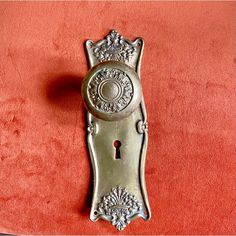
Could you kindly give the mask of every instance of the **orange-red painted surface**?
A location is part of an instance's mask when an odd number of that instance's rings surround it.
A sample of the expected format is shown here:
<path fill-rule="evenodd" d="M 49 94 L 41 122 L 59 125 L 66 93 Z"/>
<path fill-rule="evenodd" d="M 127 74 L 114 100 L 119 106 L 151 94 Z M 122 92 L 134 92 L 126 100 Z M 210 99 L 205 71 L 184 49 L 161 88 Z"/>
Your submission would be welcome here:
<path fill-rule="evenodd" d="M 146 168 L 146 181 L 152 213 L 152 220 L 145 222 L 139 219 L 131 223 L 121 234 L 236 234 L 235 211 L 236 205 L 235 160 L 236 121 L 235 52 L 236 2 L 230 2 L 110 2 L 106 2 L 0 2 L 0 231 L 12 233 L 57 234 L 113 234 L 117 233 L 114 227 L 103 221 L 92 223 L 89 219 L 91 200 L 92 178 L 91 168 L 86 146 L 85 110 L 81 99 L 80 88 L 82 79 L 88 69 L 83 44 L 86 39 L 100 40 L 113 28 L 117 29 L 121 34 L 130 39 L 140 36 L 144 38 L 145 44 L 141 75 L 149 123 L 149 143 Z"/>

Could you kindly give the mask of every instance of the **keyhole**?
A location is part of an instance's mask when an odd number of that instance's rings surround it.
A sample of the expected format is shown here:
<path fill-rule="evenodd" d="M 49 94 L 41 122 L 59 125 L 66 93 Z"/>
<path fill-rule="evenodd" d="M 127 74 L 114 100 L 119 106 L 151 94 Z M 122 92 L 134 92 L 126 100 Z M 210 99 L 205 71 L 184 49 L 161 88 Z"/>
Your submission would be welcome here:
<path fill-rule="evenodd" d="M 120 152 L 121 142 L 119 140 L 115 140 L 114 142 L 115 152 L 115 159 L 121 159 Z"/>

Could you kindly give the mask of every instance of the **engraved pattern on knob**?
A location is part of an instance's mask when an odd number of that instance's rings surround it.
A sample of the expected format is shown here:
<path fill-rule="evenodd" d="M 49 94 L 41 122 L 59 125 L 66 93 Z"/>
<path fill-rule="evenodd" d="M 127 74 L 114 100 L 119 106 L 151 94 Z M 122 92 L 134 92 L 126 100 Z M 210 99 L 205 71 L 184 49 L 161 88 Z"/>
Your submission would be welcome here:
<path fill-rule="evenodd" d="M 132 99 L 133 95 L 133 87 L 132 83 L 130 79 L 126 73 L 120 70 L 116 69 L 111 69 L 105 68 L 98 72 L 97 75 L 92 78 L 88 86 L 89 95 L 91 98 L 91 100 L 96 109 L 109 113 L 115 113 L 119 112 L 128 106 L 128 105 Z"/>
<path fill-rule="evenodd" d="M 110 61 L 101 63 L 91 69 L 85 77 L 83 81 L 82 88 L 82 94 L 84 101 L 85 105 L 90 112 L 96 117 L 105 120 L 111 121 L 115 120 L 119 120 L 128 116 L 137 108 L 140 103 L 142 96 L 142 92 L 139 78 L 137 74 L 133 68 L 121 62 Z"/>

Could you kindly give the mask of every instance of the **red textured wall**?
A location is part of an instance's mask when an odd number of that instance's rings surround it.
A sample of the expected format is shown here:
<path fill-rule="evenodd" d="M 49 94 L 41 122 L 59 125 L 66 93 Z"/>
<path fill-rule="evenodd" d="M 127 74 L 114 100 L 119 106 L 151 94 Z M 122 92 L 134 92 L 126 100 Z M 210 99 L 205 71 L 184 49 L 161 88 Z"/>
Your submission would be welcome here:
<path fill-rule="evenodd" d="M 92 223 L 89 219 L 91 199 L 92 177 L 90 164 L 85 141 L 85 110 L 82 103 L 80 91 L 81 81 L 87 70 L 87 66 L 83 44 L 88 37 L 96 41 L 104 37 L 113 27 L 127 38 L 144 37 L 145 45 L 142 67 L 142 84 L 148 113 L 149 127 L 149 146 L 147 155 L 146 174 L 147 188 L 152 211 L 152 219 L 148 222 L 139 219 L 131 223 L 121 234 L 236 234 L 235 210 L 236 206 L 235 158 L 236 125 L 235 46 L 236 2 L 181 2 L 58 2 L 30 2 L 26 3 L 14 2 L 0 2 L 0 231 L 12 233 L 69 234 L 113 234 L 117 233 L 114 227 L 103 221 Z"/>

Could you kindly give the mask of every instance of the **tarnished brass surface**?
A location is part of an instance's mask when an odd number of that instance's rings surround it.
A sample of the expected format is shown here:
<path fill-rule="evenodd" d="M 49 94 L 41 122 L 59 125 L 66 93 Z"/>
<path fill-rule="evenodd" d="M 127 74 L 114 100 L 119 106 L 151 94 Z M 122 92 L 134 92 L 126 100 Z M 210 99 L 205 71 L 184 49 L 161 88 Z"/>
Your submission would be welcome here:
<path fill-rule="evenodd" d="M 147 125 L 146 110 L 144 104 L 140 80 L 140 67 L 144 42 L 140 37 L 133 42 L 123 38 L 114 29 L 105 39 L 95 43 L 90 40 L 86 41 L 86 49 L 91 69 L 85 77 L 82 86 L 82 93 L 85 105 L 88 110 L 87 118 L 88 128 L 88 134 L 87 139 L 89 151 L 93 167 L 94 177 L 94 188 L 92 206 L 90 217 L 91 221 L 96 221 L 100 218 L 111 222 L 118 230 L 123 230 L 133 219 L 140 217 L 146 220 L 150 219 L 151 214 L 147 196 L 144 173 L 148 134 Z"/>

